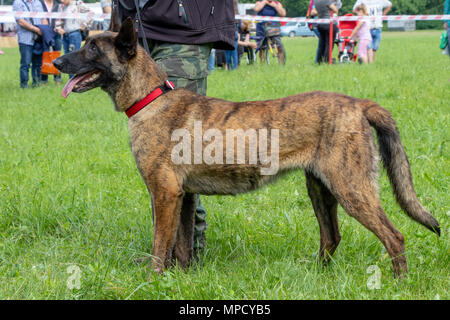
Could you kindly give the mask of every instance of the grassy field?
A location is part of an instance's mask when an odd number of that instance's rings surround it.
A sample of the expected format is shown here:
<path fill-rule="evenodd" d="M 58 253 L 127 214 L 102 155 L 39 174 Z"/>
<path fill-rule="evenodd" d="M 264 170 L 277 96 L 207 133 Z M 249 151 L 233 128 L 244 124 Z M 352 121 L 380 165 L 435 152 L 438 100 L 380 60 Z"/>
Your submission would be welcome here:
<path fill-rule="evenodd" d="M 384 33 L 381 50 L 373 66 L 351 65 L 317 66 L 312 63 L 316 48 L 316 39 L 284 39 L 288 61 L 286 66 L 270 65 L 242 66 L 236 73 L 217 70 L 209 77 L 208 95 L 235 101 L 270 99 L 312 90 L 328 90 L 374 100 L 390 110 L 397 122 L 411 165 L 418 197 L 441 223 L 442 234 L 439 238 L 408 218 L 395 202 L 385 172 L 380 175 L 380 192 L 383 205 L 389 217 L 405 237 L 409 274 L 401 281 L 393 279 L 392 266 L 379 240 L 339 208 L 339 217 L 342 241 L 329 266 L 325 269 L 316 263 L 319 244 L 319 229 L 306 190 L 303 172 L 296 172 L 257 192 L 234 197 L 214 196 L 202 198 L 208 213 L 207 248 L 198 262 L 188 270 L 171 269 L 162 276 L 151 273 L 145 265 L 133 263 L 134 259 L 151 252 L 153 232 L 149 196 L 136 168 L 129 146 L 126 115 L 115 112 L 108 96 L 98 89 L 79 95 L 73 94 L 66 100 L 61 97 L 61 88 L 50 83 L 48 87 L 19 90 L 19 53 L 13 48 L 4 50 L 6 54 L 0 57 L 0 228 L 0 299 L 450 299 L 449 219 L 450 211 L 449 192 L 450 160 L 449 156 L 450 76 L 450 60 L 438 50 L 439 32 Z M 370 267 L 377 266 L 381 275 L 381 289 L 371 289 L 367 284 L 375 275 Z"/>

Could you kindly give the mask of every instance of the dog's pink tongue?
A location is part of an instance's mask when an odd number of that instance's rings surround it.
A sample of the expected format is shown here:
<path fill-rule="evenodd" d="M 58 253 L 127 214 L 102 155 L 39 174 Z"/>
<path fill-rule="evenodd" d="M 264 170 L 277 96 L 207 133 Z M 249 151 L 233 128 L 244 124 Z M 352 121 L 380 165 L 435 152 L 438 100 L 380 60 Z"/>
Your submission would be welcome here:
<path fill-rule="evenodd" d="M 65 98 L 71 93 L 75 85 L 83 79 L 83 76 L 74 76 L 73 78 L 69 79 L 69 80 L 64 87 L 62 91 L 62 96 Z"/>

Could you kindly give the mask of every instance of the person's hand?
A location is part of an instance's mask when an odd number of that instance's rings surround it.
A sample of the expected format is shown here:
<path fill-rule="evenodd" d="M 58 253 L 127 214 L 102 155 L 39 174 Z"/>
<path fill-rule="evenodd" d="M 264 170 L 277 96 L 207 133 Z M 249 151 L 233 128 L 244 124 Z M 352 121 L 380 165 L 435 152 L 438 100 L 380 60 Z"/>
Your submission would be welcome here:
<path fill-rule="evenodd" d="M 387 7 L 383 10 L 383 15 L 386 16 L 388 14 L 392 7 L 392 5 Z"/>
<path fill-rule="evenodd" d="M 57 29 L 56 28 L 57 33 L 62 36 L 63 35 L 65 34 L 65 30 L 61 28 Z"/>
<path fill-rule="evenodd" d="M 279 6 L 281 4 L 274 1 L 269 1 L 271 2 L 267 2 L 268 5 L 275 8 Z"/>
<path fill-rule="evenodd" d="M 253 49 L 256 49 L 257 48 L 257 44 L 254 42 L 249 42 L 249 45 L 247 45 Z"/>
<path fill-rule="evenodd" d="M 34 32 L 40 36 L 42 36 L 42 32 L 40 28 L 36 27 L 35 26 L 35 31 Z"/>

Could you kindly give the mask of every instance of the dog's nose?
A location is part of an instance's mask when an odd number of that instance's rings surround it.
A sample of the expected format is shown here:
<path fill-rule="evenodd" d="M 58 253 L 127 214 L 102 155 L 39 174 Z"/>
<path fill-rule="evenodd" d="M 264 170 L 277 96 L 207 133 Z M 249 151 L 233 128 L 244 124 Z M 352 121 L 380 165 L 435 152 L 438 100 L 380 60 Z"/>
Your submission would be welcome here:
<path fill-rule="evenodd" d="M 54 60 L 52 61 L 54 62 L 52 62 L 55 67 L 59 70 L 63 69 L 62 68 L 62 59 L 58 58 Z"/>

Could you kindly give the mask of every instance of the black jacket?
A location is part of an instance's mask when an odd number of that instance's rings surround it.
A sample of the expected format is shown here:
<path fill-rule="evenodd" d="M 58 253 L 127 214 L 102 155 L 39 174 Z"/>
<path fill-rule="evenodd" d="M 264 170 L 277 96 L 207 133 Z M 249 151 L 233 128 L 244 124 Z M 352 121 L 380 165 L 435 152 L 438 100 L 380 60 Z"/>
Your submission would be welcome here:
<path fill-rule="evenodd" d="M 200 44 L 213 43 L 215 48 L 229 50 L 234 48 L 234 15 L 233 0 L 137 0 L 141 9 L 141 16 L 146 38 L 167 42 L 186 44 Z M 129 16 L 134 19 L 136 17 L 135 0 L 115 0 L 119 5 L 119 13 L 122 20 Z M 139 37 L 143 36 L 139 30 Z"/>

